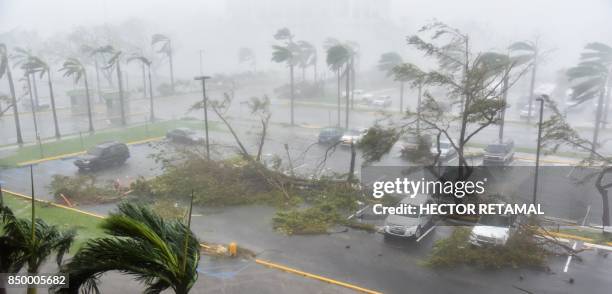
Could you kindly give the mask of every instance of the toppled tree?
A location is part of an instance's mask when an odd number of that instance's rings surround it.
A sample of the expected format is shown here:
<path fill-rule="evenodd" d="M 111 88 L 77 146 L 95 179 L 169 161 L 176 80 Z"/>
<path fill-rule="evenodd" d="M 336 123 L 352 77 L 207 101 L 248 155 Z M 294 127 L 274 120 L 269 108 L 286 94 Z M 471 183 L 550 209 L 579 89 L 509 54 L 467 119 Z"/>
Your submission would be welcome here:
<path fill-rule="evenodd" d="M 232 101 L 231 96 L 224 92 L 224 99 L 219 101 L 209 101 L 212 110 L 228 129 L 232 135 L 238 147 L 238 153 L 246 160 L 260 162 L 262 154 L 263 147 L 265 143 L 269 123 L 271 115 L 270 110 L 270 100 L 266 95 L 261 99 L 257 97 L 252 97 L 249 102 L 247 102 L 251 115 L 256 116 L 261 124 L 261 131 L 259 134 L 259 139 L 257 145 L 257 151 L 255 156 L 252 156 L 243 143 L 239 135 L 233 127 L 226 113 L 230 106 Z M 191 107 L 191 111 L 203 109 L 203 101 L 199 101 Z"/>

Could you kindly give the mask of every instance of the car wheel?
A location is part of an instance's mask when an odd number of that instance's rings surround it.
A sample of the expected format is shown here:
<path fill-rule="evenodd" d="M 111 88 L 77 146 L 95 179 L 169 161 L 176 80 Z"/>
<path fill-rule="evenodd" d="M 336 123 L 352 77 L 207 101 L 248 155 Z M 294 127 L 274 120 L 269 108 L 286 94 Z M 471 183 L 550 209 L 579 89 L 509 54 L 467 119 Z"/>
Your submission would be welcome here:
<path fill-rule="evenodd" d="M 419 225 L 419 228 L 418 226 L 415 232 L 415 235 L 414 235 L 416 239 L 420 238 L 422 234 L 422 229 Z"/>

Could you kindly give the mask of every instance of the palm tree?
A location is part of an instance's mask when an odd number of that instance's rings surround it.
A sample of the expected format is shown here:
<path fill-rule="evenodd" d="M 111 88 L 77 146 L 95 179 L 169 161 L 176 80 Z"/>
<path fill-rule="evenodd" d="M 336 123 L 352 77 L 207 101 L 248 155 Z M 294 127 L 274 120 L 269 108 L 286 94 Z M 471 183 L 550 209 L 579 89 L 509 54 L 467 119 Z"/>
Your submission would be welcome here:
<path fill-rule="evenodd" d="M 336 73 L 337 79 L 337 126 L 339 127 L 341 123 L 341 77 L 340 73 L 343 63 L 336 59 L 336 56 L 330 56 L 330 48 L 340 44 L 340 41 L 334 38 L 327 38 L 325 41 L 323 46 L 326 51 L 327 56 L 326 57 L 326 62 L 328 66 L 332 72 Z"/>
<path fill-rule="evenodd" d="M 528 118 L 528 122 L 530 122 L 532 113 L 535 85 L 537 71 L 539 59 L 542 57 L 540 50 L 538 46 L 538 39 L 536 39 L 535 42 L 529 41 L 522 41 L 511 44 L 508 49 L 516 54 L 511 57 L 515 60 L 520 60 L 521 62 L 525 62 L 530 61 L 532 67 L 530 84 L 529 95 Z"/>
<path fill-rule="evenodd" d="M 328 65 L 332 70 L 336 70 L 338 75 L 338 85 L 340 84 L 340 71 L 344 66 L 344 73 L 343 73 L 346 78 L 345 82 L 346 88 L 346 104 L 345 127 L 348 128 L 349 122 L 349 110 L 350 102 L 349 98 L 350 92 L 350 76 L 352 56 L 353 56 L 352 51 L 345 45 L 341 44 L 337 44 L 327 49 L 327 56 L 326 60 Z M 338 94 L 338 125 L 340 125 L 340 92 Z M 338 92 L 339 92 L 340 86 L 338 86 Z"/>
<path fill-rule="evenodd" d="M 57 293 L 78 293 L 79 289 L 89 292 L 97 290 L 98 278 L 104 273 L 110 271 L 118 271 L 134 276 L 146 285 L 145 293 L 158 293 L 171 287 L 175 293 L 181 294 L 188 293 L 198 278 L 197 269 L 200 257 L 200 246 L 196 237 L 189 227 L 179 220 L 165 220 L 147 208 L 128 203 L 123 203 L 118 206 L 118 211 L 102 221 L 101 227 L 111 237 L 99 238 L 88 241 L 60 271 L 70 276 L 69 288 L 57 289 Z"/>
<path fill-rule="evenodd" d="M 32 216 L 33 221 L 26 219 L 17 218 L 9 209 L 3 208 L 2 214 L 4 237 L 10 240 L 10 244 L 13 248 L 13 253 L 16 257 L 16 264 L 13 264 L 13 269 L 20 264 L 26 264 L 28 274 L 37 274 L 40 267 L 52 253 L 55 253 L 58 266 L 61 265 L 64 254 L 68 252 L 74 240 L 75 234 L 75 230 L 65 231 L 61 231 L 55 226 L 51 226 L 42 220 Z M 36 294 L 37 288 L 28 288 L 27 294 Z"/>
<path fill-rule="evenodd" d="M 86 69 L 83 65 L 78 59 L 74 58 L 68 58 L 64 63 L 60 71 L 64 71 L 64 77 L 68 77 L 70 76 L 74 77 L 74 82 L 78 83 L 82 76 L 84 82 L 85 90 L 87 106 L 88 117 L 89 125 L 89 132 L 94 132 L 91 103 L 87 73 Z"/>
<path fill-rule="evenodd" d="M 153 34 L 151 45 L 154 46 L 157 44 L 161 44 L 160 49 L 156 52 L 164 54 L 168 57 L 170 72 L 171 89 L 174 93 L 175 88 L 174 84 L 173 61 L 173 54 L 172 50 L 171 41 L 167 36 L 160 34 Z"/>
<path fill-rule="evenodd" d="M 586 45 L 586 50 L 581 56 L 581 62 L 575 67 L 568 69 L 567 74 L 569 81 L 575 83 L 572 87 L 572 99 L 581 102 L 593 99 L 598 99 L 596 115 L 592 143 L 592 149 L 593 153 L 597 149 L 599 132 L 602 123 L 603 108 L 605 102 L 605 98 L 609 91 L 607 86 L 612 75 L 612 47 L 602 43 L 591 43 Z"/>
<path fill-rule="evenodd" d="M 33 75 L 37 73 L 39 74 L 41 79 L 46 73 L 52 112 L 54 124 L 55 132 L 55 137 L 60 138 L 61 136 L 58 123 L 56 108 L 54 93 L 51 79 L 50 66 L 40 58 L 35 56 L 30 56 L 27 62 L 26 67 L 28 68 L 28 72 L 32 73 Z"/>
<path fill-rule="evenodd" d="M 15 123 L 17 140 L 17 143 L 21 145 L 23 142 L 19 117 L 19 113 L 18 109 L 14 83 L 11 70 L 8 61 L 8 52 L 7 48 L 5 44 L 0 43 L 0 80 L 6 74 L 9 86 L 11 97 L 11 101 Z"/>
<path fill-rule="evenodd" d="M 256 58 L 252 48 L 243 47 L 239 49 L 238 54 L 238 61 L 240 64 L 245 63 L 249 63 L 251 67 L 252 67 L 254 72 L 256 72 Z"/>
<path fill-rule="evenodd" d="M 0 272 L 5 273 L 15 273 L 20 271 L 26 261 L 25 256 L 25 251 L 18 242 L 14 242 L 13 237 L 5 233 L 2 228 L 6 220 L 5 214 L 12 214 L 12 211 L 7 207 L 5 207 L 0 198 L 0 231 L 2 231 L 2 235 L 0 235 L 0 252 L 3 252 L 0 255 Z M 6 289 L 4 283 L 4 279 L 0 279 L 0 294 L 6 294 Z"/>
<path fill-rule="evenodd" d="M 299 53 L 297 45 L 293 41 L 293 36 L 287 28 L 283 28 L 278 30 L 274 37 L 277 40 L 285 41 L 284 46 L 277 45 L 273 45 L 272 60 L 277 63 L 286 63 L 290 70 L 290 115 L 291 125 L 294 126 L 294 101 L 295 97 L 294 80 L 294 69 L 299 61 Z"/>
<path fill-rule="evenodd" d="M 317 52 L 315 47 L 310 43 L 306 41 L 298 41 L 297 44 L 300 54 L 299 66 L 302 68 L 302 80 L 305 81 L 305 69 L 310 66 L 314 67 L 314 81 L 316 84 L 317 60 Z"/>
<path fill-rule="evenodd" d="M 127 60 L 128 63 L 132 61 L 137 60 L 141 62 L 143 66 L 146 66 L 148 74 L 149 93 L 150 103 L 150 120 L 153 121 L 155 120 L 154 109 L 154 103 L 152 87 L 151 72 L 151 60 L 143 56 L 134 54 L 136 55 L 133 55 L 129 58 Z"/>
<path fill-rule="evenodd" d="M 81 48 L 81 52 L 85 53 L 86 54 L 92 59 L 93 59 L 95 72 L 96 74 L 96 89 L 98 96 L 98 101 L 102 101 L 102 96 L 100 82 L 100 66 L 98 60 L 98 54 L 92 54 L 97 47 L 86 45 L 82 45 Z"/>
<path fill-rule="evenodd" d="M 403 63 L 403 59 L 398 53 L 394 52 L 388 52 L 382 54 L 379 60 L 378 67 L 379 70 L 386 72 L 387 77 L 394 75 L 393 69 L 397 66 Z M 405 79 L 399 79 L 395 78 L 400 82 L 400 112 L 404 111 L 403 103 L 404 101 L 404 85 Z"/>
<path fill-rule="evenodd" d="M 15 53 L 11 56 L 15 61 L 14 66 L 18 66 L 24 70 L 28 85 L 28 90 L 33 99 L 31 100 L 33 101 L 32 108 L 37 111 L 40 105 L 39 101 L 37 85 L 36 80 L 36 75 L 30 72 L 26 72 L 27 69 L 25 64 L 33 57 L 31 50 L 18 47 L 14 48 Z"/>
<path fill-rule="evenodd" d="M 111 54 L 112 56 L 107 62 L 104 69 L 111 69 L 114 67 L 116 71 L 119 91 L 119 98 L 121 119 L 121 123 L 124 127 L 126 125 L 125 100 L 123 88 L 123 84 L 121 68 L 121 63 L 122 51 L 116 50 L 112 45 L 107 45 L 94 49 L 91 53 L 92 55 L 101 54 Z"/>

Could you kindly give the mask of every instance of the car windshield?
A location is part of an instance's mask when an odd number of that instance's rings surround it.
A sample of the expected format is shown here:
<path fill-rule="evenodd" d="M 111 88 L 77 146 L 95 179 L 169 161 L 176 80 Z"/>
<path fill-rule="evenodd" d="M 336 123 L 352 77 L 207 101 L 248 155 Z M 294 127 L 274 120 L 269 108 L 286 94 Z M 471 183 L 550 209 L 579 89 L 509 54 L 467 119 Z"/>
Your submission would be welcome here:
<path fill-rule="evenodd" d="M 504 227 L 509 227 L 511 223 L 511 220 L 509 216 L 501 215 L 483 215 L 478 222 L 478 224 L 483 225 L 489 226 Z"/>
<path fill-rule="evenodd" d="M 338 132 L 337 131 L 335 128 L 326 128 L 321 131 L 321 134 L 328 135 L 332 135 Z"/>
<path fill-rule="evenodd" d="M 87 151 L 87 154 L 91 155 L 98 156 L 102 154 L 103 148 L 97 147 L 93 147 Z"/>
<path fill-rule="evenodd" d="M 505 147 L 504 145 L 496 144 L 491 144 L 493 145 L 488 145 L 485 149 L 486 152 L 493 153 L 504 153 L 505 151 Z"/>
<path fill-rule="evenodd" d="M 448 142 L 440 142 L 439 145 L 440 149 L 449 149 L 451 146 L 452 145 Z"/>

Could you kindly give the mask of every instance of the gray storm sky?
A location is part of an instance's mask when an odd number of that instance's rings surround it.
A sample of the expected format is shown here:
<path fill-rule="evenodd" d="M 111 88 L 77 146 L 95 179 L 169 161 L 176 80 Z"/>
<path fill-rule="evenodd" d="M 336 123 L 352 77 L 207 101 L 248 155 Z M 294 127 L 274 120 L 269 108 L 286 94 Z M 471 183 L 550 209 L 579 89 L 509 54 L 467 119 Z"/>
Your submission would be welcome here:
<path fill-rule="evenodd" d="M 530 39 L 539 34 L 545 41 L 546 47 L 556 49 L 556 62 L 561 66 L 574 63 L 580 51 L 587 42 L 597 41 L 612 43 L 612 0 L 422 0 L 391 0 L 390 18 L 408 34 L 414 33 L 421 25 L 434 18 L 441 20 L 469 32 L 478 34 L 482 46 L 496 48 L 502 48 L 512 40 Z M 34 30 L 46 37 L 58 32 L 65 32 L 78 25 L 91 25 L 109 23 L 117 23 L 133 18 L 145 20 L 181 37 L 197 33 L 201 26 L 212 26 L 208 23 L 204 24 L 204 19 L 218 18 L 222 19 L 227 15 L 225 0 L 26 0 L 0 0 L 0 33 L 15 29 Z M 402 43 L 405 35 L 396 37 Z M 371 52 L 374 56 L 382 52 Z M 247 27 L 244 34 L 249 34 Z M 278 27 L 285 26 L 279 22 Z"/>

